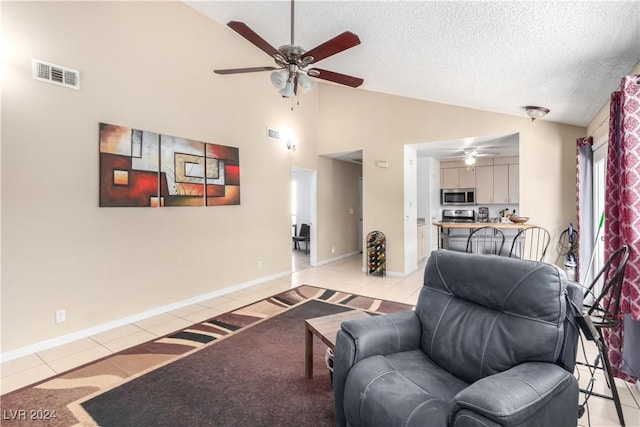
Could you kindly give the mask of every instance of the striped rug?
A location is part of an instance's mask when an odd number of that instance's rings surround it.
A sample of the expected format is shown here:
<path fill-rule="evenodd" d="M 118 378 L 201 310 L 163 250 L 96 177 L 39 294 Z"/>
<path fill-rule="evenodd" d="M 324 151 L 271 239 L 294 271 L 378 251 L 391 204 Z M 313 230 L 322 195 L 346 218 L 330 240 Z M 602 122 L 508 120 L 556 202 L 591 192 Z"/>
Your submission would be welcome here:
<path fill-rule="evenodd" d="M 409 309 L 409 305 L 315 287 L 303 285 L 104 358 L 42 382 L 4 395 L 0 402 L 3 426 L 35 425 L 33 420 L 10 416 L 24 409 L 45 411 L 56 416 L 45 423 L 49 426 L 98 425 L 174 425 L 179 419 L 178 425 L 261 425 L 268 420 L 278 425 L 306 425 L 305 419 L 316 425 L 323 425 L 315 411 L 322 412 L 326 423 L 330 425 L 332 402 L 328 373 L 306 380 L 302 366 L 304 362 L 304 319 L 355 308 L 378 313 L 388 313 Z M 300 398 L 276 411 L 277 405 L 263 406 L 276 401 L 281 402 L 288 389 Z M 319 341 L 314 345 L 316 372 L 322 372 L 324 347 Z M 196 378 L 187 379 L 181 364 L 196 365 Z M 198 393 L 198 380 L 211 375 L 210 383 Z M 278 350 L 268 357 L 252 360 L 249 356 Z M 307 408 L 304 416 L 289 412 L 301 405 Z M 285 359 L 285 352 L 291 358 L 286 367 L 277 365 Z M 134 420 L 143 406 L 151 411 Z M 255 396 L 245 402 L 241 397 L 256 391 Z M 244 379 L 240 374 L 248 364 L 253 364 L 247 372 Z M 288 331 L 298 328 L 302 330 L 287 338 Z M 227 382 L 223 389 L 207 388 L 213 383 L 221 387 Z M 151 391 L 160 393 L 151 400 Z M 166 414 L 162 413 L 165 408 L 174 408 Z M 327 304 L 304 304 L 315 301 Z M 159 405 L 156 409 L 150 408 L 151 403 Z M 124 405 L 125 409 L 116 409 L 116 405 Z M 294 326 L 283 326 L 285 321 Z M 247 424 L 252 418 L 256 423 Z M 265 396 L 269 392 L 276 396 Z"/>

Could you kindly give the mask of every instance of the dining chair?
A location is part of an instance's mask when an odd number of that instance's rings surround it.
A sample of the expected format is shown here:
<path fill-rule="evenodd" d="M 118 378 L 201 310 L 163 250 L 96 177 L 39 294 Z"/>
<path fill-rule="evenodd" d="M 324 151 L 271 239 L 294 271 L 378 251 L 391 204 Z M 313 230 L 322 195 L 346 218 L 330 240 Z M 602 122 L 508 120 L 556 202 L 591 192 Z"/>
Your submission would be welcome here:
<path fill-rule="evenodd" d="M 475 253 L 500 255 L 502 251 L 505 241 L 504 233 L 500 229 L 490 226 L 486 226 L 480 228 L 474 229 L 467 240 L 466 251 L 468 253 Z"/>
<path fill-rule="evenodd" d="M 294 245 L 294 248 L 299 248 L 299 243 L 304 242 L 305 244 L 305 254 L 309 254 L 310 234 L 310 224 L 300 224 L 300 230 L 298 235 L 292 237 Z"/>
<path fill-rule="evenodd" d="M 509 257 L 529 260 L 544 261 L 544 258 L 551 239 L 548 231 L 542 227 L 536 226 L 529 226 L 531 227 L 524 228 L 517 233 L 514 239 L 509 253 Z"/>

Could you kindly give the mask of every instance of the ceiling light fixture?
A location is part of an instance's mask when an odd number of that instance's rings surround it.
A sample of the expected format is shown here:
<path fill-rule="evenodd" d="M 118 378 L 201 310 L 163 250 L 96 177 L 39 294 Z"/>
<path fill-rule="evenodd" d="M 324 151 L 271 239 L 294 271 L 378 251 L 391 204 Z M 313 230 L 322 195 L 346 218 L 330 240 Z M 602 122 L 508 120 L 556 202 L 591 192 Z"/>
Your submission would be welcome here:
<path fill-rule="evenodd" d="M 302 92 L 306 94 L 313 88 L 315 81 L 309 77 L 295 65 L 291 64 L 286 68 L 278 71 L 271 72 L 270 79 L 272 83 L 279 91 L 282 96 L 286 98 L 290 98 L 295 97 L 297 93 L 296 89 L 296 85 L 299 84 Z"/>
<path fill-rule="evenodd" d="M 476 160 L 474 156 L 472 154 L 464 159 L 464 163 L 469 166 L 471 166 L 475 164 Z"/>
<path fill-rule="evenodd" d="M 543 117 L 550 112 L 550 110 L 544 107 L 534 106 L 525 106 L 524 108 L 527 114 L 531 119 L 533 121 L 537 119 L 539 119 Z"/>

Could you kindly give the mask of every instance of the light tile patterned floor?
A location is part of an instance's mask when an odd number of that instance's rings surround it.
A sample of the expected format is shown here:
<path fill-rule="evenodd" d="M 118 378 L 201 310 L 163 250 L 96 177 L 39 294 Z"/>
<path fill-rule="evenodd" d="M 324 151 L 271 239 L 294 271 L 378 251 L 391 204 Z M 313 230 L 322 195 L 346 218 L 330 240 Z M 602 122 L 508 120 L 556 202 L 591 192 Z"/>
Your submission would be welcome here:
<path fill-rule="evenodd" d="M 309 268 L 309 256 L 302 251 L 293 251 L 293 273 L 289 276 L 166 313 L 68 344 L 4 363 L 0 366 L 2 375 L 1 390 L 2 394 L 42 380 L 70 369 L 206 319 L 237 308 L 290 288 L 303 284 L 313 285 L 367 296 L 412 304 L 416 303 L 423 278 L 424 262 L 416 272 L 404 278 L 368 276 L 362 271 L 362 257 L 358 255 L 314 268 Z M 620 424 L 612 401 L 592 396 L 588 402 L 589 411 L 579 421 L 579 426 L 616 426 Z M 626 425 L 640 427 L 640 391 L 632 384 L 616 380 L 622 404 Z M 594 389 L 608 395 L 606 382 L 600 373 L 596 378 Z M 580 368 L 580 385 L 585 386 L 590 377 L 587 371 Z M 595 355 L 595 349 L 592 343 L 586 342 L 587 355 Z M 581 393 L 580 402 L 585 398 Z"/>

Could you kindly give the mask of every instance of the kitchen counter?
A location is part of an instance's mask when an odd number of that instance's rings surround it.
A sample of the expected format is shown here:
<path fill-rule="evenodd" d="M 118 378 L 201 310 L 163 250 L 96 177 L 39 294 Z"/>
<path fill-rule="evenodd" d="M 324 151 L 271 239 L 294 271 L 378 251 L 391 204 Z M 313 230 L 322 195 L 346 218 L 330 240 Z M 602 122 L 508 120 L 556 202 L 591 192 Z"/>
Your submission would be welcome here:
<path fill-rule="evenodd" d="M 459 222 L 444 222 L 440 221 L 432 223 L 435 226 L 443 228 L 454 229 L 472 229 L 479 228 L 487 226 L 491 226 L 500 229 L 518 229 L 527 228 L 535 225 L 530 223 L 526 223 L 516 224 L 518 223 L 482 222 L 467 223 Z"/>
<path fill-rule="evenodd" d="M 505 236 L 505 246 L 507 249 L 511 247 L 515 235 L 522 229 L 530 227 L 535 225 L 528 223 L 524 223 L 518 224 L 514 223 L 488 222 L 475 222 L 471 223 L 439 221 L 431 223 L 438 228 L 438 248 L 443 249 L 441 248 L 465 252 L 469 236 L 474 229 L 490 226 L 501 230 Z"/>

